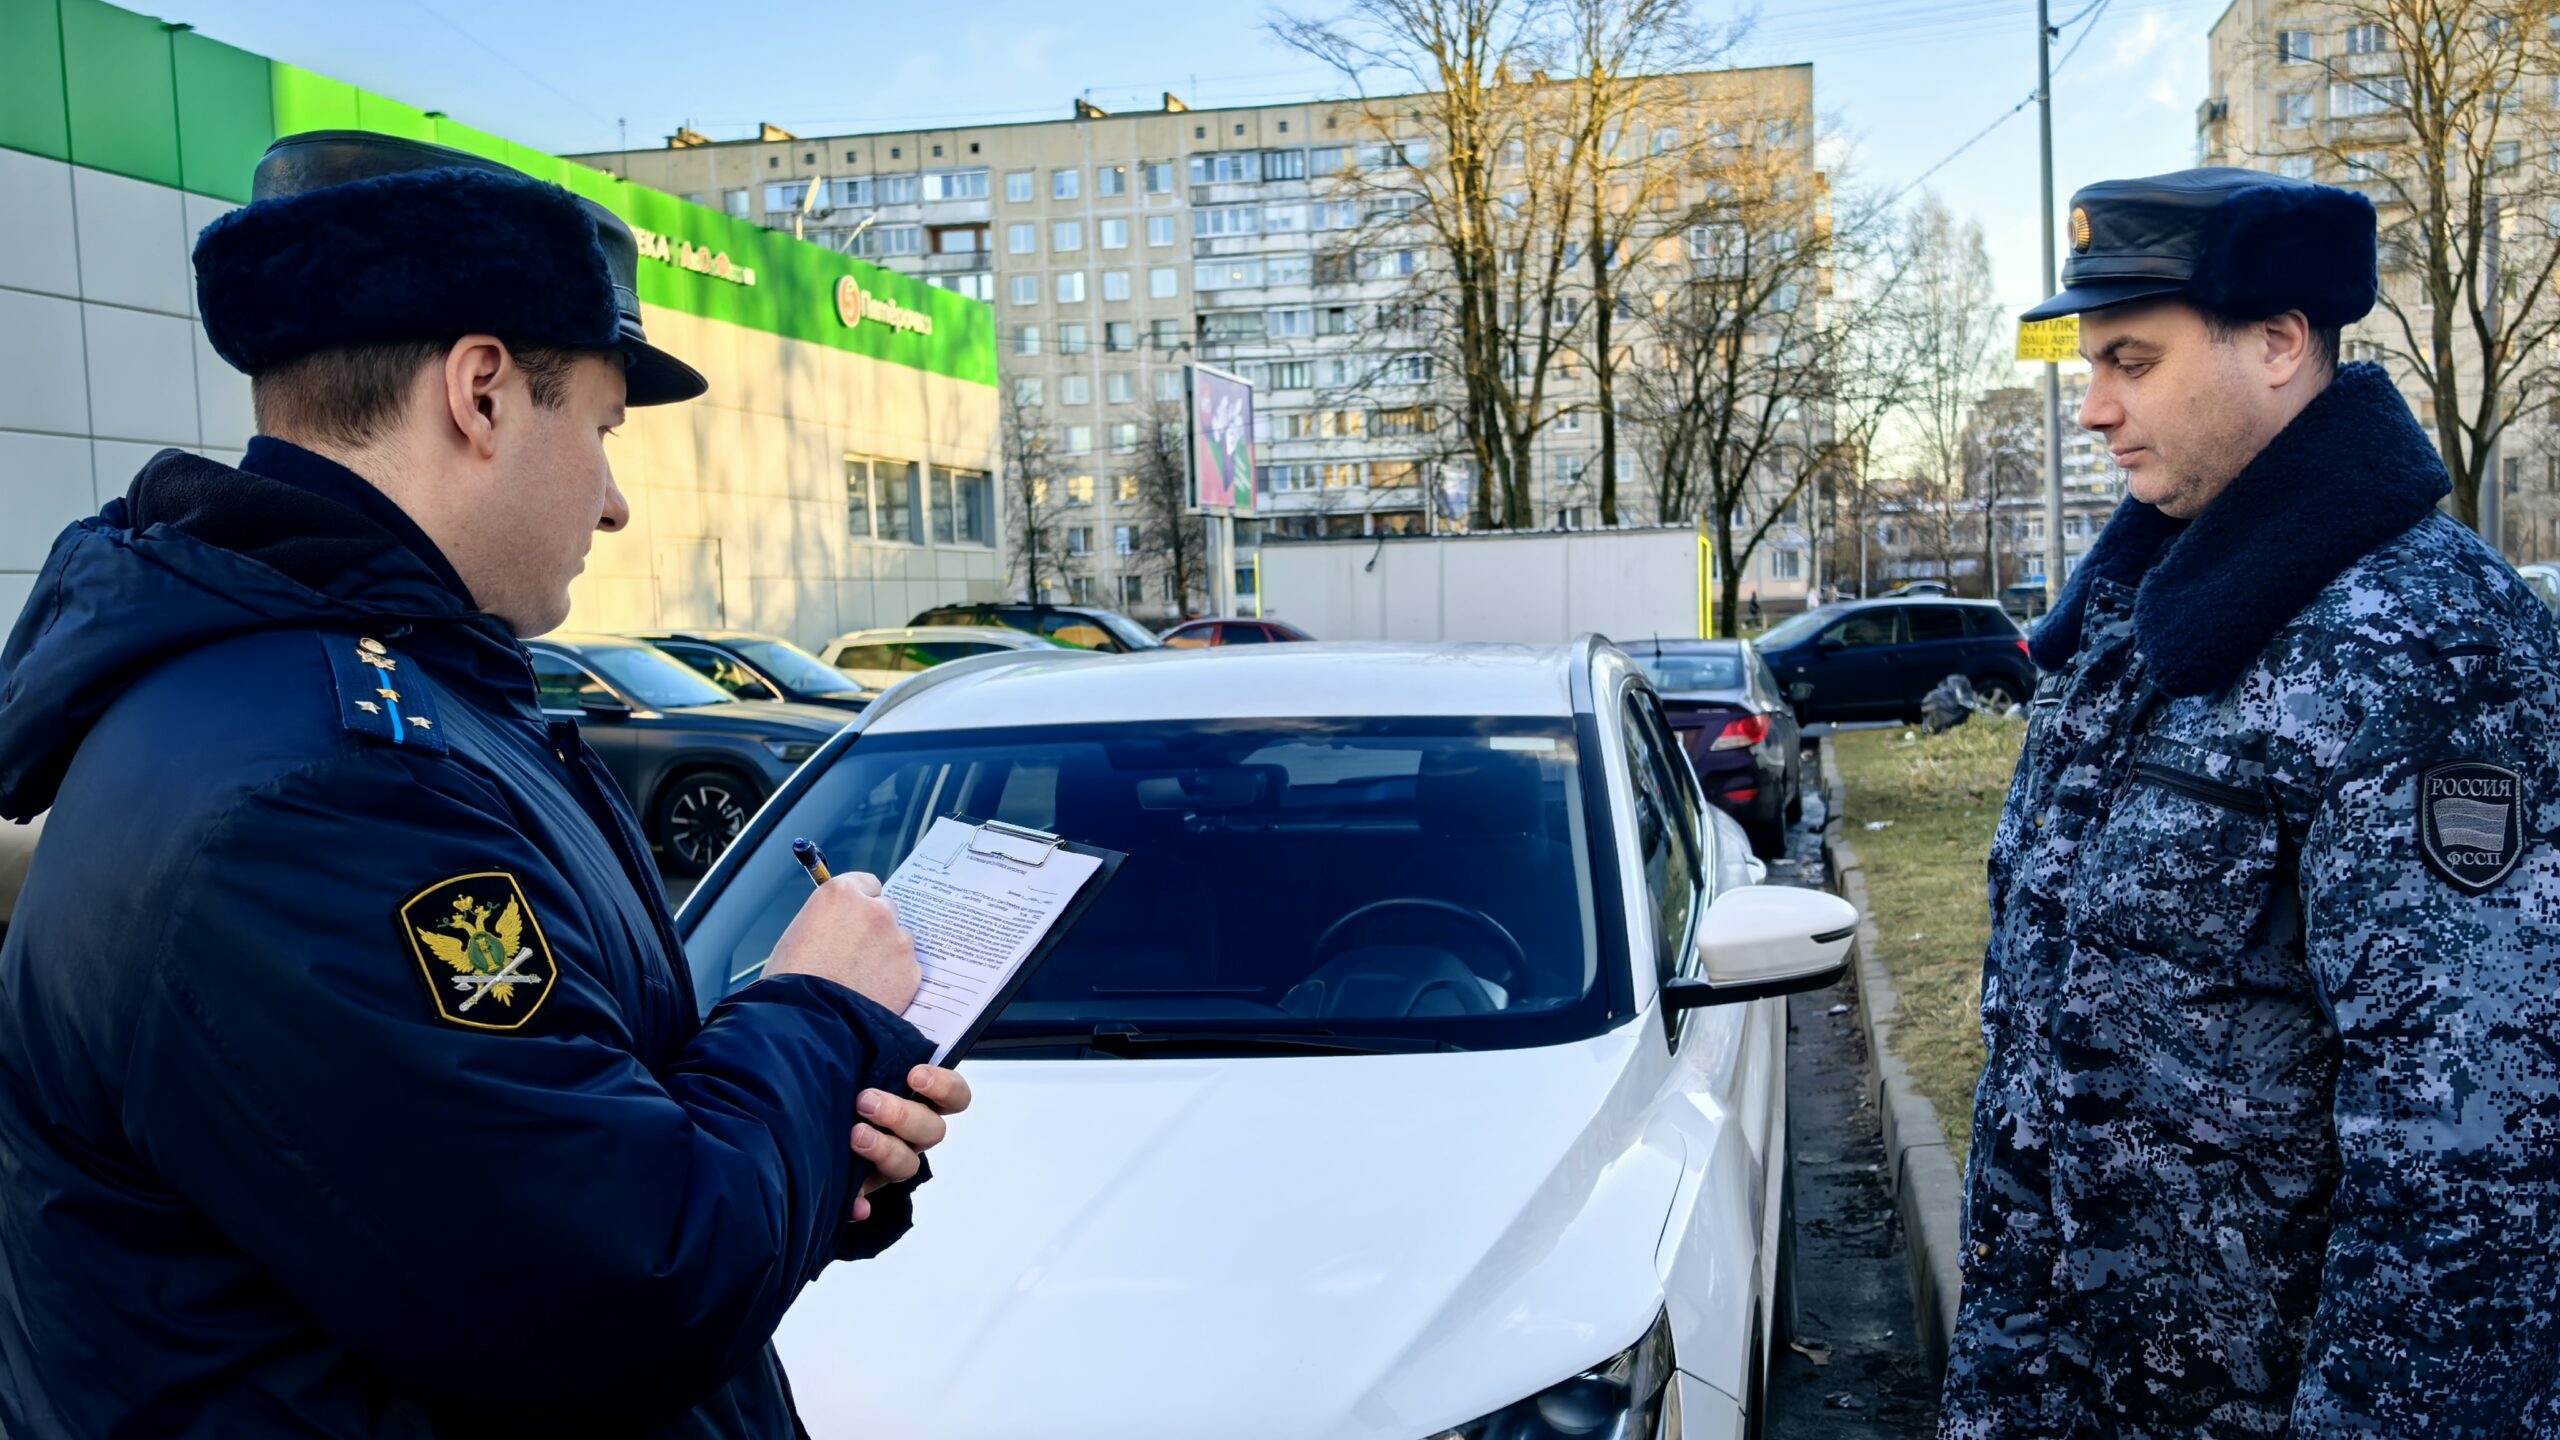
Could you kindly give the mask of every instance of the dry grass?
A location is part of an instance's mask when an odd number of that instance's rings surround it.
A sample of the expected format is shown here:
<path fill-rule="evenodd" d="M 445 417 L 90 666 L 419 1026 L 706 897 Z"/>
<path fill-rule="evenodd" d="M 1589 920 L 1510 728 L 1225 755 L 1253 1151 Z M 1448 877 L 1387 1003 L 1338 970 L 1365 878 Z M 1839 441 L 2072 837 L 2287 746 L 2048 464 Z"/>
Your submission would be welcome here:
<path fill-rule="evenodd" d="M 1985 861 L 2025 728 L 2022 724 L 1978 720 L 1936 737 L 1898 728 L 1836 735 L 1835 752 L 1847 792 L 1847 834 L 1865 868 L 1869 898 L 1885 964 L 1901 995 L 1893 1046 L 1920 1090 L 1937 1108 L 1959 1168 L 1969 1144 L 1972 1097 L 1984 1056 L 1979 1030 L 1980 971 L 1989 933 Z"/>

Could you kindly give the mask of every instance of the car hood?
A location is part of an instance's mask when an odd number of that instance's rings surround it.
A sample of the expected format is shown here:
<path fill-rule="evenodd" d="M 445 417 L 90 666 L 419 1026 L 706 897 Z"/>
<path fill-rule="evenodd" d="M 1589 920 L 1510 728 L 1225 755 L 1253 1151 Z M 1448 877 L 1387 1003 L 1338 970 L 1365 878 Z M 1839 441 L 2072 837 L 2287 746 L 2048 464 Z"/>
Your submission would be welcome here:
<path fill-rule="evenodd" d="M 752 735 L 806 733 L 823 739 L 850 724 L 853 717 L 847 710 L 825 705 L 775 701 L 740 701 L 696 706 L 668 707 L 657 712 L 666 717 L 684 720 L 689 728 Z"/>
<path fill-rule="evenodd" d="M 1655 1252 L 1681 1173 L 1681 1141 L 1666 1127 L 1649 1137 L 1642 1127 L 1654 1079 L 1637 1061 L 1648 1028 L 1628 1023 L 1590 1040 L 1537 1049 L 1391 1056 L 975 1062 L 977 1101 L 934 1156 L 935 1179 L 918 1193 L 916 1228 L 877 1261 L 833 1267 L 791 1310 L 777 1338 L 804 1418 L 815 1437 L 1184 1437 L 1413 1440 L 1488 1412 L 1601 1361 L 1638 1337 L 1662 1305 Z"/>

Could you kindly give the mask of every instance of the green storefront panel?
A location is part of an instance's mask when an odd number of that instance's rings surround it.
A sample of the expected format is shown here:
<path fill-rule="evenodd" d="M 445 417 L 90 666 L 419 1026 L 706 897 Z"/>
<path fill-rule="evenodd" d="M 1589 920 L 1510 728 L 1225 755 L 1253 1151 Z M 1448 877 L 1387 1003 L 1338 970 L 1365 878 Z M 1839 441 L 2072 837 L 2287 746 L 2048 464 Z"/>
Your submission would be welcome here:
<path fill-rule="evenodd" d="M 255 165 L 275 133 L 270 66 L 266 59 L 187 31 L 171 36 L 176 82 L 178 133 L 184 189 L 238 203 L 248 201 Z"/>
<path fill-rule="evenodd" d="M 175 91 L 168 28 L 160 21 L 93 0 L 60 0 L 62 48 L 72 162 L 173 188 L 181 184 Z"/>
<path fill-rule="evenodd" d="M 421 109 L 358 90 L 358 128 L 377 133 L 430 142 L 435 140 L 435 123 Z"/>
<path fill-rule="evenodd" d="M 69 132 L 64 93 L 58 0 L 0 0 L 0 146 L 67 162 L 70 157 Z"/>
<path fill-rule="evenodd" d="M 361 128 L 359 92 L 354 86 L 281 62 L 270 61 L 273 126 L 277 136 L 324 130 Z"/>

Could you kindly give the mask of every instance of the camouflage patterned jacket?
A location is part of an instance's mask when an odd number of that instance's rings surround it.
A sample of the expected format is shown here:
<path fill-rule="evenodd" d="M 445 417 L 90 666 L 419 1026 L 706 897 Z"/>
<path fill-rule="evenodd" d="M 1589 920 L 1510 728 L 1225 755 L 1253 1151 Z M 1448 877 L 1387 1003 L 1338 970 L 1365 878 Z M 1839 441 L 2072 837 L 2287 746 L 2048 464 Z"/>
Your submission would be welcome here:
<path fill-rule="evenodd" d="M 2436 1440 L 2560 1435 L 2560 640 L 2547 613 L 2488 547 L 2433 507 L 2447 489 L 2441 464 L 2379 368 L 2351 365 L 2190 525 L 2129 500 L 2103 533 L 2034 643 L 2044 679 L 1989 864 L 1994 924 L 1981 997 L 1987 1051 L 1966 1182 L 1963 1301 L 1950 1352 L 1941 1434 L 1951 1440 L 2378 1435 Z"/>

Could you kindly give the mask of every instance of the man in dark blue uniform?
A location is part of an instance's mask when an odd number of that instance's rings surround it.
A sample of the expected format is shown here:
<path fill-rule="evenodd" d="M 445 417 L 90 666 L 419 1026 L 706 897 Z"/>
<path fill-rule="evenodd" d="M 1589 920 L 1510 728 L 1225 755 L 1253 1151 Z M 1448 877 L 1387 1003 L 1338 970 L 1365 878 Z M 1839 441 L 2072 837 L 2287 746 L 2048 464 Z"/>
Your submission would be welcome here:
<path fill-rule="evenodd" d="M 1969 1155 L 1961 1299 L 1940 1421 L 1944 1440 L 2221 1440 L 2360 1436 L 2493 1440 L 2560 1437 L 2560 735 L 2560 634 L 2499 553 L 2439 509 L 2446 471 L 2391 378 L 2373 363 L 2338 364 L 2339 331 L 2376 304 L 2376 217 L 2360 195 L 2222 167 L 2092 185 L 2074 197 L 2066 288 L 2026 317 L 2078 314 L 2092 381 L 2081 415 L 2129 473 L 2129 493 L 2031 642 L 2044 676 L 1989 861 L 1993 927 L 1981 996 L 1987 1050 Z"/>
<path fill-rule="evenodd" d="M 905 1229 L 921 1157 L 968 1094 L 900 1015 L 918 984 L 912 949 L 871 877 L 845 876 L 814 892 L 757 983 L 701 1012 L 646 846 L 615 786 L 569 725 L 545 721 L 520 638 L 558 625 L 591 536 L 625 523 L 603 444 L 626 406 L 692 399 L 706 384 L 640 333 L 631 233 L 599 207 L 464 154 L 375 136 L 328 134 L 280 140 L 260 166 L 254 203 L 207 228 L 195 252 L 202 312 L 214 348 L 253 377 L 261 432 L 239 468 L 162 451 L 101 514 L 64 532 L 0 658 L 0 815 L 52 814 L 0 961 L 0 1423 L 10 1436 L 794 1435 L 788 1389 L 767 1342 L 791 1299 L 832 1260 L 873 1255 Z"/>

